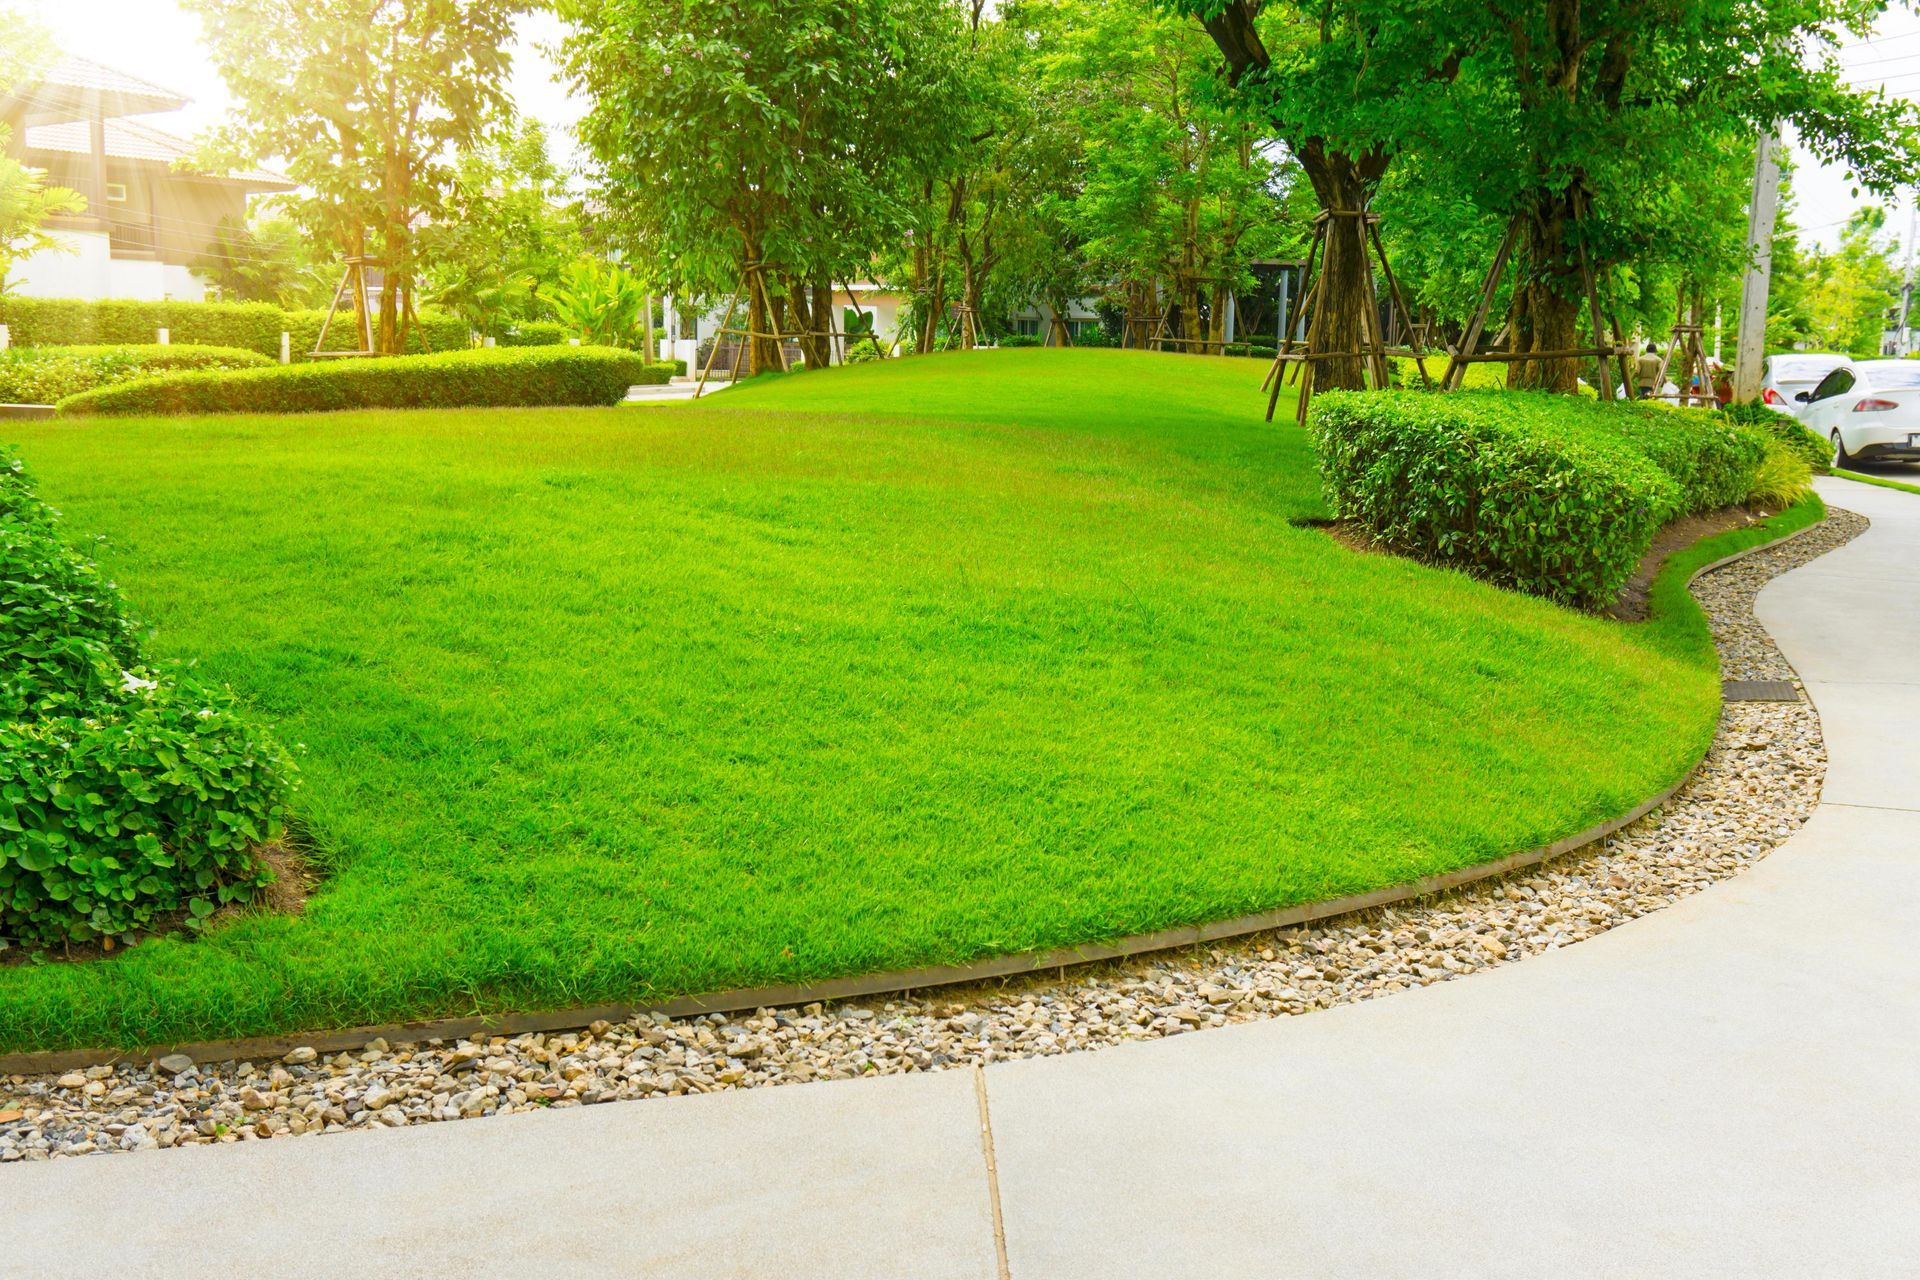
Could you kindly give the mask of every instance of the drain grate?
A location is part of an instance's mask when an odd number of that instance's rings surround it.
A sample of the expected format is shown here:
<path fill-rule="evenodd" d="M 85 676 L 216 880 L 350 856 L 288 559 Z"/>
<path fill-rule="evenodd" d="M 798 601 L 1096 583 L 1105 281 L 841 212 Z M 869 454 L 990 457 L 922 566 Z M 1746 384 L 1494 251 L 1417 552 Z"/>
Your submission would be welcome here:
<path fill-rule="evenodd" d="M 1723 700 L 1733 702 L 1800 702 L 1800 693 L 1791 682 L 1776 680 L 1729 680 L 1723 682 Z"/>

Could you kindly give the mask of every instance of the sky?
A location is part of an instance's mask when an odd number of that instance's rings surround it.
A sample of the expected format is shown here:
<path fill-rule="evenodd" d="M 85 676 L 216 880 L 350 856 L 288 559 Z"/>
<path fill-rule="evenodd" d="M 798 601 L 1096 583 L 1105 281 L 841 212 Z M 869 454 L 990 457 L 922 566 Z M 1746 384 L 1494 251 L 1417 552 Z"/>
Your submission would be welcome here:
<path fill-rule="evenodd" d="M 176 131 L 191 133 L 218 121 L 231 104 L 223 84 L 200 45 L 199 22 L 172 0 L 25 0 L 24 7 L 46 25 L 65 49 L 169 87 L 195 100 L 177 119 Z M 553 63 L 540 48 L 558 39 L 562 25 L 551 14 L 539 13 L 522 17 L 514 50 L 511 92 L 522 113 L 547 124 L 557 159 L 577 155 L 570 130 L 584 109 L 554 77 Z M 1871 37 L 1849 44 L 1841 54 L 1850 80 L 1867 86 L 1880 85 L 1899 96 L 1920 97 L 1920 16 L 1897 8 L 1884 15 Z M 1795 220 L 1804 238 L 1832 246 L 1852 212 L 1873 197 L 1858 193 L 1843 169 L 1820 164 L 1788 139 L 1798 159 Z M 1899 201 L 1886 201 L 1889 228 L 1906 242 L 1913 194 L 1906 192 Z"/>

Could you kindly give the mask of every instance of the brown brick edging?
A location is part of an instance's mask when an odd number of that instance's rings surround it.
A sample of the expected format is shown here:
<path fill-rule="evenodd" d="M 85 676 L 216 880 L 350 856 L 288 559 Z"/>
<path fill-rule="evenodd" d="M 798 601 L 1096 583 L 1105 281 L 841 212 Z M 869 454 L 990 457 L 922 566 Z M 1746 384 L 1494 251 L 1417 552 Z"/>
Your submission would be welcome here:
<path fill-rule="evenodd" d="M 661 1001 L 388 1023 L 327 1032 L 151 1046 L 135 1051 L 88 1049 L 0 1055 L 0 1075 L 47 1074 L 123 1062 L 143 1062 L 178 1052 L 200 1062 L 277 1058 L 296 1047 L 310 1046 L 324 1053 L 358 1050 L 376 1038 L 401 1043 L 581 1029 L 596 1021 L 619 1022 L 653 1011 L 671 1017 L 737 1012 L 854 999 L 1016 976 L 1182 948 L 1309 923 L 1436 895 L 1548 861 L 1600 841 L 1665 803 L 1694 777 L 1698 761 L 1677 782 L 1620 815 L 1558 841 L 1487 862 L 1364 893 L 1256 913 L 1200 925 L 1174 927 L 1100 943 L 1000 956 L 973 962 L 687 996 Z M 1764 550 L 1775 548 L 1819 526 L 1820 521 L 1705 564 L 1689 575 L 1687 586 L 1707 573 Z"/>

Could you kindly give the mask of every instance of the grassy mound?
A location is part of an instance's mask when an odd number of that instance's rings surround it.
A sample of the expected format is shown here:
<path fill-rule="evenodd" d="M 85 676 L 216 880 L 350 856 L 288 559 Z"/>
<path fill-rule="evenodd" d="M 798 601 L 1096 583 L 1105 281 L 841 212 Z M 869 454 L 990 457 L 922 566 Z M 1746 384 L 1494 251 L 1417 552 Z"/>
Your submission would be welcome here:
<path fill-rule="evenodd" d="M 86 965 L 0 968 L 0 1049 L 251 1034 L 425 1015 L 629 999 L 967 959 L 1215 918 L 1379 887 L 1536 845 L 1617 813 L 1677 778 L 1706 747 L 1717 714 L 1717 674 L 1701 620 L 1669 591 L 1651 624 L 1616 624 L 1395 558 L 1355 554 L 1296 520 L 1326 515 L 1303 433 L 1262 423 L 1259 362 L 1106 351 L 1024 350 L 891 361 L 750 383 L 699 405 L 607 410 L 434 411 L 17 424 L 25 457 L 74 528 L 108 535 L 100 556 L 169 655 L 191 655 L 306 747 L 300 813 L 328 879 L 299 918 L 258 916 Z"/>

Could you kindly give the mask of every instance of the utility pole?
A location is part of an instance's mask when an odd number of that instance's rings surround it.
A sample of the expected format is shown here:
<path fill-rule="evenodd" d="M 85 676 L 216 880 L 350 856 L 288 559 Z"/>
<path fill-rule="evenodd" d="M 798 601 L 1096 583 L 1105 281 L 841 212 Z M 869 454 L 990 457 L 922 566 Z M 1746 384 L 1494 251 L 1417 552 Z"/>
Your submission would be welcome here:
<path fill-rule="evenodd" d="M 1766 342 L 1766 325 L 1771 266 L 1771 250 L 1776 220 L 1780 172 L 1777 153 L 1781 142 L 1771 129 L 1758 137 L 1750 210 L 1747 261 L 1743 282 L 1733 394 L 1736 402 L 1750 401 L 1759 395 Z"/>
<path fill-rule="evenodd" d="M 1904 357 L 1911 353 L 1912 347 L 1909 338 L 1909 319 L 1914 281 L 1915 249 L 1915 236 L 1920 227 L 1920 188 L 1916 188 L 1910 199 L 1909 231 L 1906 250 L 1898 327 L 1896 337 L 1895 354 Z"/>

